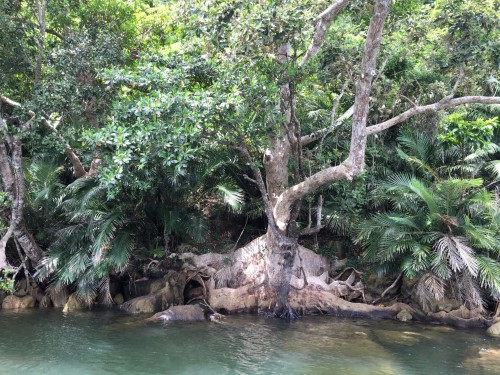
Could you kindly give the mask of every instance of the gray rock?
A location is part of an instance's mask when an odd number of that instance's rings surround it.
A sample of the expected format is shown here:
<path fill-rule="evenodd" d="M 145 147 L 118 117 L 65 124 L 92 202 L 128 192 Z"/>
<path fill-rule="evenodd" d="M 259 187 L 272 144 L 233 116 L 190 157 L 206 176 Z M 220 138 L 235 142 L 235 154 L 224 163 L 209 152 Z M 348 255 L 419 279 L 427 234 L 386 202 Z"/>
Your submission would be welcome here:
<path fill-rule="evenodd" d="M 490 335 L 493 336 L 500 337 L 500 321 L 498 321 L 488 328 L 486 332 Z"/>
<path fill-rule="evenodd" d="M 120 306 L 122 309 L 129 313 L 135 314 L 144 313 L 152 313 L 159 310 L 158 305 L 158 299 L 156 295 L 148 295 L 146 296 L 138 297 L 128 301 Z"/>
<path fill-rule="evenodd" d="M 113 298 L 113 302 L 118 305 L 120 305 L 124 303 L 124 298 L 122 294 L 120 293 L 119 293 Z"/>
<path fill-rule="evenodd" d="M 121 305 L 122 309 L 130 313 L 151 313 L 166 310 L 168 307 L 178 305 L 184 302 L 184 289 L 186 285 L 186 274 L 170 271 L 163 277 L 162 284 L 164 287 L 151 294 L 131 299 Z"/>
<path fill-rule="evenodd" d="M 396 318 L 401 321 L 404 322 L 409 321 L 413 319 L 413 317 L 411 314 L 411 313 L 406 310 L 402 310 L 397 314 Z"/>
<path fill-rule="evenodd" d="M 205 320 L 204 310 L 198 305 L 182 305 L 180 306 L 173 306 L 165 311 L 157 313 L 152 317 L 148 320 L 157 321 L 200 321 Z"/>

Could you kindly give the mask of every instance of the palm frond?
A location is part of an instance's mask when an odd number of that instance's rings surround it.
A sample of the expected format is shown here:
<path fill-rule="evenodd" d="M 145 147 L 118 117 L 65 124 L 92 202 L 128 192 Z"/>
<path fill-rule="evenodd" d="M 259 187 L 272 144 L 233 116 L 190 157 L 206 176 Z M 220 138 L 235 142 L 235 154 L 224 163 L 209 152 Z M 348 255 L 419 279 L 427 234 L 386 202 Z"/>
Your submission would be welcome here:
<path fill-rule="evenodd" d="M 482 287 L 487 288 L 490 293 L 496 300 L 500 300 L 500 261 L 480 254 L 477 258 L 479 270 L 479 279 Z"/>
<path fill-rule="evenodd" d="M 234 184 L 228 183 L 223 184 L 217 184 L 214 189 L 218 192 L 219 195 L 228 206 L 235 212 L 240 212 L 242 208 L 244 201 L 244 193 L 241 188 L 240 188 Z"/>
<path fill-rule="evenodd" d="M 459 272 L 466 269 L 473 277 L 476 277 L 478 273 L 478 265 L 476 259 L 474 250 L 467 245 L 467 239 L 459 236 L 445 235 L 437 241 L 434 246 L 439 257 L 448 263 L 454 272 Z"/>
<path fill-rule="evenodd" d="M 417 285 L 416 292 L 418 296 L 424 310 L 428 311 L 430 310 L 430 306 L 433 300 L 442 300 L 445 295 L 445 288 L 446 284 L 444 280 L 432 273 L 425 273 L 420 279 Z"/>
<path fill-rule="evenodd" d="M 485 168 L 488 171 L 498 180 L 500 180 L 500 160 L 494 160 L 489 162 L 488 162 Z"/>

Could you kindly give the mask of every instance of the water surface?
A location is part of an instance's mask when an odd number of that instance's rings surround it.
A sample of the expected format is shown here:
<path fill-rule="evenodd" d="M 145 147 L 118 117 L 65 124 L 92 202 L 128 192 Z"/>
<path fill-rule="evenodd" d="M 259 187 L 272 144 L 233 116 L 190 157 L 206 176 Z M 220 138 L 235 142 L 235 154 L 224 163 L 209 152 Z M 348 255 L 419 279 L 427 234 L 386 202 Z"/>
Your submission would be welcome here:
<path fill-rule="evenodd" d="M 0 311 L 0 374 L 69 374 L 218 374 L 309 374 L 313 375 L 332 374 L 402 374 L 500 374 L 500 340 L 486 336 L 483 330 L 463 330 L 410 323 L 341 319 L 330 317 L 307 317 L 291 323 L 255 316 L 232 316 L 219 323 L 210 322 L 154 324 L 144 322 L 144 316 L 132 316 L 116 311 L 85 311 L 65 315 L 58 309 L 44 311 L 38 310 L 16 312 Z"/>

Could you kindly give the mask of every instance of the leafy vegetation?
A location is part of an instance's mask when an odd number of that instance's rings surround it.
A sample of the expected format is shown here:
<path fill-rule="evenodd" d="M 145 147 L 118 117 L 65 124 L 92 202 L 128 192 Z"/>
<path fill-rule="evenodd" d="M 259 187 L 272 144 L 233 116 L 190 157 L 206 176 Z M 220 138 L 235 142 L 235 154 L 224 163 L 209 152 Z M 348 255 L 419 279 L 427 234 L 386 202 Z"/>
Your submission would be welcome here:
<path fill-rule="evenodd" d="M 0 0 L 0 21 L 3 26 L 0 62 L 0 110 L 2 130 L 2 159 L 18 178 L 16 185 L 26 192 L 22 203 L 10 187 L 8 172 L 2 173 L 3 190 L 0 194 L 1 231 L 7 235 L 0 267 L 30 269 L 44 288 L 69 288 L 89 303 L 97 298 L 109 302 L 110 277 L 125 277 L 126 271 L 154 261 L 167 261 L 183 242 L 201 248 L 226 249 L 266 232 L 277 241 L 267 246 L 288 246 L 286 251 L 269 252 L 268 264 L 294 264 L 283 257 L 273 259 L 273 254 L 293 253 L 301 241 L 334 259 L 346 256 L 357 267 L 377 267 L 381 273 L 419 278 L 418 290 L 423 305 L 450 293 L 472 309 L 500 299 L 499 108 L 497 103 L 500 29 L 494 1 L 422 0 L 398 1 L 385 10 L 384 2 L 295 0 L 291 1 L 155 1 L 126 0 L 72 2 L 39 0 L 35 2 Z M 16 248 L 21 224 L 12 219 L 18 205 L 23 207 L 23 230 L 30 230 L 33 242 L 45 253 L 42 260 Z M 11 137 L 19 138 L 19 157 L 25 167 L 15 169 Z M 277 272 L 269 277 L 284 278 L 287 272 Z M 288 314 L 285 302 L 277 309 Z M 10 289 L 3 278 L 0 287 Z"/>

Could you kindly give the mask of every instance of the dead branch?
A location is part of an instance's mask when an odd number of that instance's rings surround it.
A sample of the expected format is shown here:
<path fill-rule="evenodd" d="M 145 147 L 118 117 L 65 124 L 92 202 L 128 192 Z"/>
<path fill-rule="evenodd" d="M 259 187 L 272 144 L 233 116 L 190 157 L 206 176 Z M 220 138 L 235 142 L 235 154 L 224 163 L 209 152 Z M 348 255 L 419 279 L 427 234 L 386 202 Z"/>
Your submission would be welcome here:
<path fill-rule="evenodd" d="M 372 303 L 372 304 L 376 304 L 377 303 L 382 299 L 384 298 L 387 293 L 397 285 L 399 281 L 402 277 L 403 276 L 403 272 L 400 272 L 399 274 L 393 283 L 387 288 L 383 291 L 379 298 L 375 299 Z"/>
<path fill-rule="evenodd" d="M 333 132 L 336 123 L 335 119 L 337 110 L 340 103 L 340 101 L 344 94 L 351 80 L 352 76 L 351 72 L 349 72 L 349 76 L 342 88 L 341 91 L 334 101 L 331 112 L 330 121 L 330 125 L 326 132 L 322 135 L 319 145 L 318 149 L 320 154 L 321 154 L 324 141 L 327 135 L 328 135 Z"/>
<path fill-rule="evenodd" d="M 301 145 L 307 145 L 317 140 L 327 136 L 336 128 L 341 125 L 352 116 L 353 112 L 354 106 L 352 106 L 336 120 L 333 126 L 330 125 L 329 127 L 321 129 L 317 131 L 301 137 Z"/>
<path fill-rule="evenodd" d="M 500 97 L 482 96 L 468 96 L 451 99 L 447 96 L 440 101 L 432 104 L 414 107 L 388 120 L 378 124 L 367 127 L 365 132 L 366 136 L 378 133 L 391 127 L 401 123 L 414 116 L 427 113 L 432 113 L 466 104 L 500 104 Z"/>
<path fill-rule="evenodd" d="M 317 22 L 314 35 L 310 45 L 303 59 L 298 66 L 302 67 L 314 56 L 318 53 L 325 40 L 326 34 L 331 24 L 341 11 L 348 4 L 349 0 L 337 0 L 333 1 L 331 5 L 317 17 Z"/>
<path fill-rule="evenodd" d="M 0 94 L 0 102 L 1 102 L 8 105 L 12 107 L 16 107 L 20 108 L 22 107 L 20 103 L 14 101 Z"/>
<path fill-rule="evenodd" d="M 322 214 L 323 200 L 323 196 L 320 194 L 318 198 L 316 217 L 316 227 L 312 228 L 311 229 L 310 223 L 311 225 L 310 221 L 308 227 L 300 231 L 299 235 L 309 235 L 317 233 L 324 227 L 321 223 L 322 221 Z"/>
<path fill-rule="evenodd" d="M 358 275 L 363 275 L 364 273 L 360 271 L 359 271 L 352 267 L 347 267 L 349 268 L 344 269 L 340 274 L 336 276 L 333 280 L 338 280 L 348 271 L 352 271 Z"/>
<path fill-rule="evenodd" d="M 64 137 L 61 136 L 57 129 L 46 117 L 42 117 L 42 124 L 54 132 L 58 137 L 65 145 L 66 153 L 73 167 L 73 174 L 76 178 L 94 176 L 98 174 L 98 170 L 102 163 L 101 159 L 97 159 L 92 160 L 91 165 L 88 172 L 86 170 L 78 156 L 73 149 L 69 144 Z M 60 122 L 61 118 L 57 120 Z"/>

